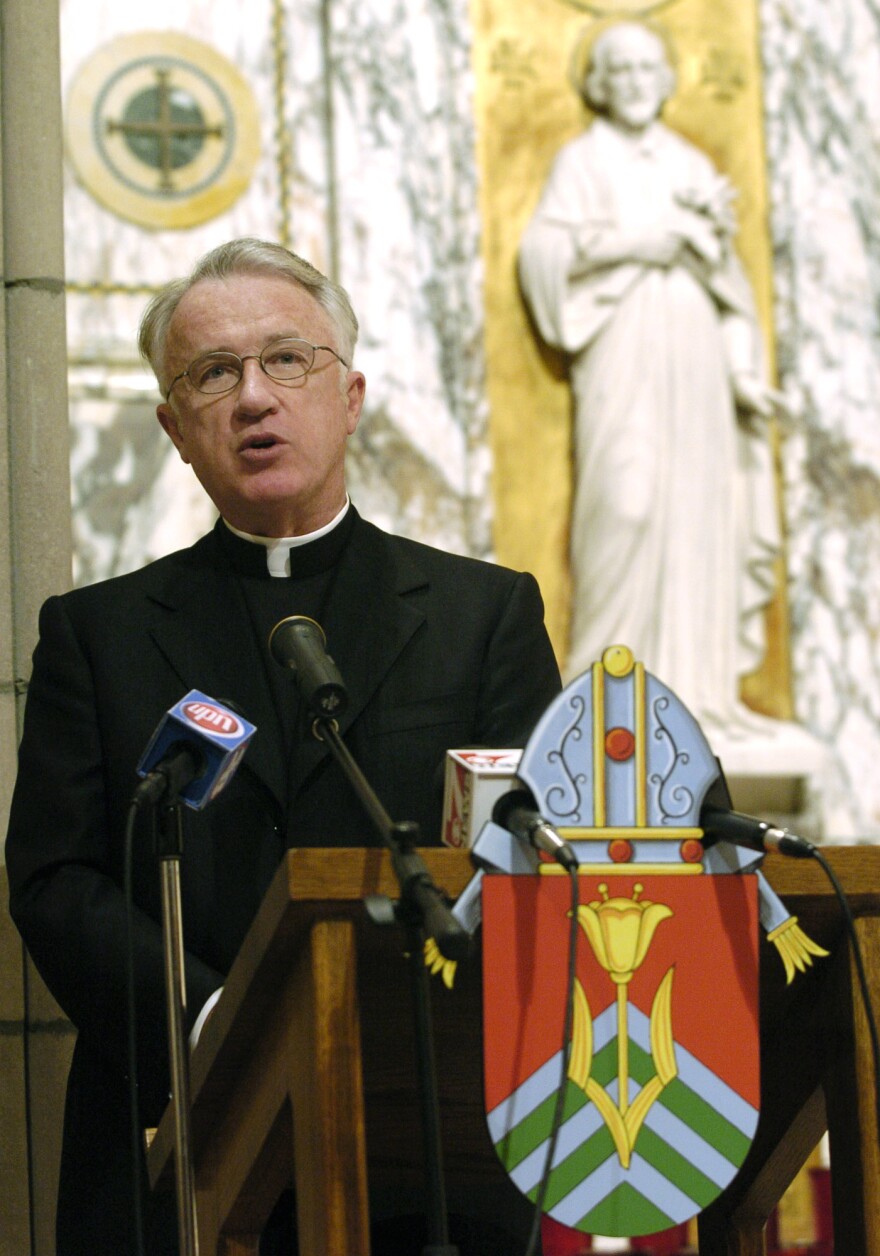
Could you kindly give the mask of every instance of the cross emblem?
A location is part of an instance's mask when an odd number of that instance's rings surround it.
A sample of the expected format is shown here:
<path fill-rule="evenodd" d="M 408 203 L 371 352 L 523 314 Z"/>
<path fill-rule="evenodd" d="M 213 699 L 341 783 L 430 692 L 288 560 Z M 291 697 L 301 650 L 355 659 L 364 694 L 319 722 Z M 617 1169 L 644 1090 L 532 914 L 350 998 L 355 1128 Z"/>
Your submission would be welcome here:
<path fill-rule="evenodd" d="M 172 175 L 175 169 L 190 162 L 201 148 L 206 138 L 224 138 L 223 125 L 206 125 L 199 105 L 191 95 L 171 84 L 171 72 L 168 68 L 155 67 L 156 86 L 139 93 L 127 103 L 122 120 L 106 119 L 107 134 L 120 133 L 137 157 L 158 170 L 160 191 L 167 192 L 175 190 Z"/>
<path fill-rule="evenodd" d="M 71 82 L 66 109 L 67 151 L 82 184 L 99 202 L 119 216 L 153 229 L 179 229 L 203 222 L 227 210 L 248 187 L 261 152 L 259 111 L 254 95 L 238 67 L 212 47 L 177 31 L 150 31 L 120 36 L 97 50 L 82 66 Z"/>

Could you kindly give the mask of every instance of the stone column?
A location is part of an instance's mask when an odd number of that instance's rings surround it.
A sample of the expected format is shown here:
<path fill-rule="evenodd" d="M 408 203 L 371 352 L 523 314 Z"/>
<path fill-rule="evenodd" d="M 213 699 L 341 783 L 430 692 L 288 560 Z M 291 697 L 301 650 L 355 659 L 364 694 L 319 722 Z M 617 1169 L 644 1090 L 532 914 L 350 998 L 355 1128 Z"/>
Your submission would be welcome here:
<path fill-rule="evenodd" d="M 0 17 L 0 244 L 4 288 L 0 325 L 4 387 L 0 395 L 0 839 L 4 833 L 15 771 L 15 752 L 40 604 L 47 595 L 69 587 L 71 566 L 70 498 L 62 202 L 62 132 L 60 86 L 58 0 L 3 0 Z M 54 1208 L 63 1089 L 74 1034 L 21 952 L 22 947 L 8 916 L 5 867 L 0 868 L 0 1130 L 0 1256 L 51 1256 L 54 1251 Z"/>

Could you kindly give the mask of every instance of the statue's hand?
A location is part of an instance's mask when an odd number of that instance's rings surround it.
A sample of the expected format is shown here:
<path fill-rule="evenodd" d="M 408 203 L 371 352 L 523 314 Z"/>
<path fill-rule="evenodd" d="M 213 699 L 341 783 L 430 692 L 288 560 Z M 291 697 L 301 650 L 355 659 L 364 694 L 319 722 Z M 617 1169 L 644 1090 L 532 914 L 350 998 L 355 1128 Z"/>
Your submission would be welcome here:
<path fill-rule="evenodd" d="M 631 247 L 631 260 L 646 265 L 668 269 L 680 262 L 688 243 L 684 232 L 673 226 L 658 225 L 655 229 L 645 232 L 633 240 Z"/>
<path fill-rule="evenodd" d="M 710 221 L 716 233 L 731 237 L 736 233 L 737 225 L 735 206 L 737 195 L 735 188 L 725 176 L 719 175 L 699 189 L 689 189 L 676 194 L 676 200 L 683 207 L 699 214 Z"/>
<path fill-rule="evenodd" d="M 743 372 L 733 376 L 733 392 L 737 406 L 754 419 L 767 420 L 775 416 L 783 426 L 783 430 L 790 429 L 801 416 L 802 406 L 798 398 L 791 393 L 778 390 L 768 385 L 757 375 Z"/>
<path fill-rule="evenodd" d="M 742 373 L 737 373 L 733 379 L 733 390 L 735 400 L 739 408 L 754 416 L 765 420 L 771 418 L 780 396 L 778 392 L 770 387 L 757 375 Z"/>
<path fill-rule="evenodd" d="M 677 206 L 661 218 L 649 229 L 635 238 L 636 259 L 644 264 L 669 268 L 695 259 L 712 267 L 719 265 L 723 259 L 724 242 L 711 219 L 688 207 Z"/>

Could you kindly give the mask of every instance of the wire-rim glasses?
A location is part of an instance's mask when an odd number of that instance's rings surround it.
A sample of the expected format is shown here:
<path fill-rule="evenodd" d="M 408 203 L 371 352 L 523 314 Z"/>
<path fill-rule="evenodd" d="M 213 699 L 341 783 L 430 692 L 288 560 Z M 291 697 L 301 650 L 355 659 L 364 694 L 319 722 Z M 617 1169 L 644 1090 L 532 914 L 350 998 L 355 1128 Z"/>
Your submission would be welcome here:
<path fill-rule="evenodd" d="M 199 357 L 173 379 L 165 395 L 166 402 L 175 385 L 185 377 L 198 392 L 209 395 L 221 395 L 234 389 L 243 377 L 244 362 L 250 359 L 258 361 L 265 374 L 277 382 L 291 383 L 307 375 L 313 367 L 316 353 L 322 349 L 333 354 L 345 368 L 351 367 L 334 349 L 326 345 L 314 345 L 300 338 L 283 338 L 266 345 L 259 355 L 247 355 L 243 358 L 229 351 L 213 351 Z"/>

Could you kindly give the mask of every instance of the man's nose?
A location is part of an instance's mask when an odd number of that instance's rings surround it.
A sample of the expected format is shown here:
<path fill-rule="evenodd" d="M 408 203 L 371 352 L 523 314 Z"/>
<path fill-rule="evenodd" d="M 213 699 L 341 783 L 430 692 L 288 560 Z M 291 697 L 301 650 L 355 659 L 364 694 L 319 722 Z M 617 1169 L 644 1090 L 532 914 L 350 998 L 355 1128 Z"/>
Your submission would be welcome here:
<path fill-rule="evenodd" d="M 247 410 L 255 409 L 263 410 L 275 399 L 271 389 L 271 380 L 264 370 L 258 357 L 248 356 L 242 360 L 242 373 L 238 388 L 238 407 Z"/>

